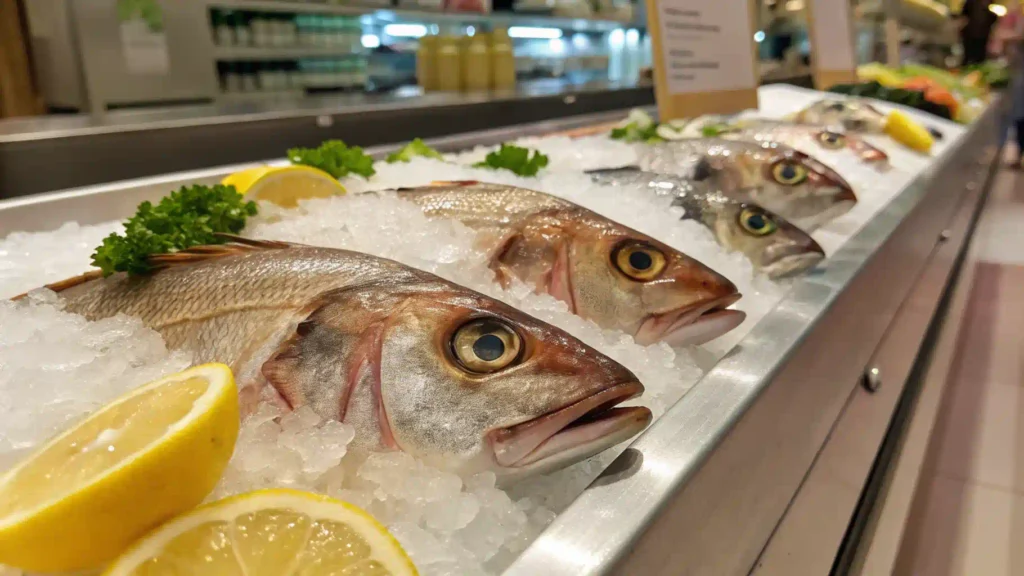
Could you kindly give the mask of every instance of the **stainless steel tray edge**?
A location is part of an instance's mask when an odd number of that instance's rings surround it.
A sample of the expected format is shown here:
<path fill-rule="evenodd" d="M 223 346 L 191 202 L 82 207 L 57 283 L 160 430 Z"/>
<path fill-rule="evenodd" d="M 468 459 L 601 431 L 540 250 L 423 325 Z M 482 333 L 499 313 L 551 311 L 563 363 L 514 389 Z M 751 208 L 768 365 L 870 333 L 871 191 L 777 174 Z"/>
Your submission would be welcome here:
<path fill-rule="evenodd" d="M 960 198 L 967 178 L 979 176 L 979 168 L 991 162 L 991 157 L 978 162 L 983 147 L 994 139 L 997 106 L 992 106 L 957 145 L 947 150 L 829 260 L 823 272 L 803 279 L 758 325 L 685 396 L 633 443 L 507 570 L 504 576 L 619 574 L 747 574 L 839 412 L 855 381 L 844 374 L 862 370 L 889 319 L 937 241 L 939 230 Z M 844 381 L 824 384 L 831 389 L 827 394 L 798 381 L 788 387 L 818 394 L 816 403 L 805 401 L 814 420 L 799 457 L 786 453 L 787 447 L 774 444 L 778 438 L 765 435 L 763 449 L 737 448 L 748 459 L 790 458 L 797 469 L 761 479 L 738 477 L 753 470 L 770 471 L 771 465 L 737 460 L 719 465 L 699 487 L 691 484 L 710 454 L 718 452 L 762 396 L 778 379 L 815 380 L 826 369 Z M 889 272 L 889 285 L 874 288 L 886 293 L 885 309 L 846 319 L 865 335 L 849 356 L 834 366 L 790 367 L 794 355 L 812 349 L 827 356 L 829 345 L 805 339 L 823 329 L 835 332 L 837 326 L 824 326 L 840 298 L 848 298 L 847 288 L 886 250 L 903 264 Z M 918 217 L 914 227 L 926 229 L 915 239 L 907 222 L 926 203 L 937 224 Z M 782 427 L 788 425 L 784 392 L 778 392 L 772 400 Z M 687 521 L 672 507 L 696 512 Z M 857 332 L 840 336 L 857 343 Z M 758 415 L 763 426 L 766 416 L 764 410 Z M 898 232 L 901 242 L 892 242 Z"/>

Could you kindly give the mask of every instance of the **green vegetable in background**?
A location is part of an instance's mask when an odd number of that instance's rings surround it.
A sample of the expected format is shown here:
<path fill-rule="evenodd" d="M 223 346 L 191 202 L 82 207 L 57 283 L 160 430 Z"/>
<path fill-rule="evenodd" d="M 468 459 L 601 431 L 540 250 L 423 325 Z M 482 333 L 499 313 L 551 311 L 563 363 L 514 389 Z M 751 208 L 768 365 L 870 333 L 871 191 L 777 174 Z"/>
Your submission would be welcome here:
<path fill-rule="evenodd" d="M 175 252 L 200 245 L 225 243 L 219 232 L 236 234 L 242 230 L 248 217 L 256 215 L 258 208 L 254 202 L 246 202 L 233 186 L 212 186 L 195 185 L 183 187 L 165 197 L 155 206 L 147 201 L 140 204 L 135 215 L 126 221 L 124 234 L 115 233 L 108 236 L 92 255 L 92 263 L 106 275 L 121 271 L 131 274 L 145 274 L 153 269 L 148 256 Z"/>
<path fill-rule="evenodd" d="M 412 158 L 417 156 L 438 159 L 443 159 L 442 154 L 433 148 L 424 143 L 419 137 L 415 139 L 396 152 L 389 155 L 386 159 L 386 163 L 409 162 Z"/>
<path fill-rule="evenodd" d="M 118 17 L 120 22 L 127 22 L 137 17 L 144 21 L 152 32 L 158 33 L 163 31 L 163 17 L 162 10 L 157 0 L 118 0 L 117 5 Z"/>
<path fill-rule="evenodd" d="M 512 145 L 502 144 L 499 150 L 489 153 L 484 161 L 473 166 L 495 169 L 505 169 L 511 171 L 520 176 L 535 176 L 540 169 L 548 165 L 549 158 L 535 149 L 532 154 L 529 149 Z"/>
<path fill-rule="evenodd" d="M 373 159 L 365 153 L 361 147 L 355 146 L 350 147 L 340 140 L 327 140 L 315 149 L 303 148 L 295 148 L 287 150 L 287 157 L 294 164 L 306 165 L 323 170 L 336 178 L 341 178 L 351 173 L 357 174 L 367 178 L 377 173 L 373 167 Z"/>
<path fill-rule="evenodd" d="M 633 122 L 623 127 L 615 128 L 611 131 L 611 138 L 628 142 L 646 142 L 650 143 L 663 141 L 663 139 L 657 135 L 656 131 L 659 124 L 654 123 L 642 128 Z"/>

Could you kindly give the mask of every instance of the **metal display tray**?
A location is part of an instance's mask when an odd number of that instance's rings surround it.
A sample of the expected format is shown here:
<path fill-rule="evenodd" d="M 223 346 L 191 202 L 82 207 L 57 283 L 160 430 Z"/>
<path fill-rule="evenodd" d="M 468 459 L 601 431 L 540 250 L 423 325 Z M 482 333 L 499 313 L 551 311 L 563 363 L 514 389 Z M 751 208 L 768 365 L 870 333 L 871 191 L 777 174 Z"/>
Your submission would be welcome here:
<path fill-rule="evenodd" d="M 998 112 L 993 105 L 955 146 L 951 146 L 830 258 L 822 271 L 795 282 L 791 291 L 696 386 L 641 435 L 506 571 L 507 576 L 610 574 L 696 574 L 723 575 L 774 572 L 758 562 L 799 496 L 820 455 L 850 454 L 847 483 L 853 495 L 828 506 L 793 509 L 823 524 L 820 556 L 829 564 L 840 550 L 908 375 L 926 340 L 927 327 L 941 311 L 940 298 L 955 278 L 955 262 L 969 239 L 996 157 Z M 142 200 L 155 199 L 182 183 L 217 181 L 239 165 L 118 182 L 0 202 L 0 236 L 14 230 L 51 230 L 71 218 L 85 225 L 128 216 Z M 621 119 L 622 111 L 460 135 L 429 142 L 444 150 L 453 150 Z M 864 394 L 861 383 L 866 370 L 880 366 L 886 369 L 885 394 Z M 872 418 L 843 418 L 848 408 L 866 403 Z M 873 423 L 864 434 L 851 434 L 843 423 L 848 420 Z M 855 439 L 838 448 L 829 440 L 837 434 Z M 370 149 L 375 156 L 388 153 L 394 146 Z"/>

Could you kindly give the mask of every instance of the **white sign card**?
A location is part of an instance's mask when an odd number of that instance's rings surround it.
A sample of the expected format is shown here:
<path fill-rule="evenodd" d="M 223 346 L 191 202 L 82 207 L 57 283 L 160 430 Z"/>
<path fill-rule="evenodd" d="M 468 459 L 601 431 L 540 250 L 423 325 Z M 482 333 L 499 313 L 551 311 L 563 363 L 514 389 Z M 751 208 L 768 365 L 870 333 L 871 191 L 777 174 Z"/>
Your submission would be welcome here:
<path fill-rule="evenodd" d="M 812 0 L 811 13 L 813 21 L 812 44 L 816 61 L 812 64 L 819 70 L 852 70 L 856 68 L 856 57 L 854 53 L 854 41 L 849 0 Z"/>
<path fill-rule="evenodd" d="M 751 53 L 751 43 L 754 32 L 751 28 L 748 2 L 738 0 L 656 0 L 660 27 L 663 61 L 669 94 L 682 94 L 749 89 L 757 87 L 758 82 Z"/>

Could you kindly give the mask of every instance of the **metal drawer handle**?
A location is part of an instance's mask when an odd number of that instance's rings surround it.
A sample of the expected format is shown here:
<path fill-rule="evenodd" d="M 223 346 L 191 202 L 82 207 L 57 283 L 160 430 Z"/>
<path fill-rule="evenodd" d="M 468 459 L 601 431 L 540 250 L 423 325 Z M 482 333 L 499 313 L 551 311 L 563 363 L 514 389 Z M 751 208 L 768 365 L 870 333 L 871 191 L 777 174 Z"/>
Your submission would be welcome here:
<path fill-rule="evenodd" d="M 938 239 L 940 243 L 948 241 L 952 237 L 952 233 L 950 229 L 946 229 L 941 231 Z"/>
<path fill-rule="evenodd" d="M 879 369 L 876 367 L 872 367 L 866 370 L 861 384 L 870 392 L 874 393 L 879 389 L 882 383 Z"/>

